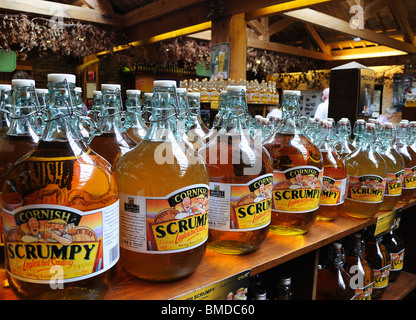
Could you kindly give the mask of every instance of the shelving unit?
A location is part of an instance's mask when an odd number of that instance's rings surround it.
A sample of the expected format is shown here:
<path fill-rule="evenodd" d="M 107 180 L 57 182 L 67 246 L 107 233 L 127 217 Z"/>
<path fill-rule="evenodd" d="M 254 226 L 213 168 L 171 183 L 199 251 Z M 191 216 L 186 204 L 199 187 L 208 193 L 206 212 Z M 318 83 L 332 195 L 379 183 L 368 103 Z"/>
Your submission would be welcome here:
<path fill-rule="evenodd" d="M 364 220 L 341 216 L 331 222 L 317 221 L 305 235 L 295 236 L 279 236 L 270 233 L 260 248 L 255 252 L 245 255 L 225 255 L 208 250 L 200 265 L 191 276 L 177 281 L 165 283 L 155 283 L 142 280 L 130 275 L 119 267 L 114 279 L 112 288 L 105 297 L 106 300 L 162 300 L 175 299 L 245 271 L 250 271 L 250 276 L 264 272 L 286 263 L 290 263 L 296 278 L 298 275 L 303 278 L 297 297 L 303 299 L 314 299 L 315 295 L 317 268 L 317 264 L 320 248 L 371 225 L 377 223 L 378 218 L 387 214 L 387 211 L 380 211 L 374 218 Z M 405 268 L 395 282 L 391 283 L 382 298 L 388 300 L 402 299 L 416 288 L 416 262 L 412 256 L 416 249 L 412 244 L 414 240 L 413 223 L 415 219 L 410 211 L 415 204 L 416 200 L 402 207 L 398 206 L 394 211 L 403 211 L 403 221 L 399 227 L 406 243 Z M 16 299 L 11 289 L 2 287 L 0 291 L 0 300 Z M 2 269 L 0 280 L 5 280 L 5 273 Z"/>

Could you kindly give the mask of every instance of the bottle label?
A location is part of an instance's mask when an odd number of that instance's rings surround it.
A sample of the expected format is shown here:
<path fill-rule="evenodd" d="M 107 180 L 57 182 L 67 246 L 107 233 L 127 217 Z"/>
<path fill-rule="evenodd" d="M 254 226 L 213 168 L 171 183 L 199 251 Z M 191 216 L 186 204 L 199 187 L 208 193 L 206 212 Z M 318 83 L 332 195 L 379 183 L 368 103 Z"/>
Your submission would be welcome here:
<path fill-rule="evenodd" d="M 391 271 L 399 271 L 403 269 L 404 255 L 404 253 L 405 249 L 404 249 L 397 253 L 390 253 L 391 261 Z"/>
<path fill-rule="evenodd" d="M 164 197 L 145 197 L 120 193 L 120 246 L 128 250 L 144 253 L 161 254 L 189 250 L 201 245 L 206 241 L 208 236 L 209 186 L 205 184 L 195 184 L 175 191 Z"/>
<path fill-rule="evenodd" d="M 271 220 L 271 198 L 273 178 L 273 174 L 266 174 L 252 180 L 246 184 L 229 184 L 210 182 L 210 211 L 209 226 L 211 229 L 225 231 L 247 231 L 262 228 L 268 225 Z"/>
<path fill-rule="evenodd" d="M 412 189 L 416 188 L 416 166 L 415 166 L 411 168 L 405 168 L 404 172 L 403 183 L 403 189 Z"/>
<path fill-rule="evenodd" d="M 374 283 L 372 282 L 366 286 L 362 288 L 356 288 L 355 290 L 355 294 L 353 300 L 371 300 L 371 296 L 373 289 L 373 287 Z"/>
<path fill-rule="evenodd" d="M 10 266 L 9 272 L 19 279 L 29 282 L 46 284 L 57 277 L 64 282 L 81 280 L 95 276 L 110 269 L 119 260 L 119 200 L 113 204 L 103 208 L 85 212 L 69 207 L 56 205 L 40 204 L 23 206 L 11 211 L 3 209 L 4 232 L 6 241 L 5 247 Z"/>
<path fill-rule="evenodd" d="M 321 191 L 322 175 L 322 170 L 312 166 L 302 166 L 281 171 L 274 171 L 273 176 L 273 194 L 272 209 L 274 210 L 286 212 L 306 212 L 315 210 L 319 207 L 319 203 Z"/>
<path fill-rule="evenodd" d="M 339 205 L 344 203 L 345 197 L 347 179 L 346 178 L 338 180 L 332 179 L 334 178 L 324 176 L 322 182 L 322 187 L 319 205 Z"/>
<path fill-rule="evenodd" d="M 386 266 L 380 269 L 373 269 L 374 283 L 374 289 L 380 289 L 385 288 L 388 284 L 390 270 L 391 266 L 389 265 Z"/>
<path fill-rule="evenodd" d="M 348 175 L 348 188 L 346 197 L 350 200 L 366 203 L 377 203 L 382 202 L 384 194 L 386 183 L 386 179 L 379 176 L 373 175 L 366 175 L 357 177 Z"/>
<path fill-rule="evenodd" d="M 400 196 L 402 192 L 404 170 L 402 170 L 395 173 L 387 173 L 386 184 L 385 192 L 385 196 Z"/>

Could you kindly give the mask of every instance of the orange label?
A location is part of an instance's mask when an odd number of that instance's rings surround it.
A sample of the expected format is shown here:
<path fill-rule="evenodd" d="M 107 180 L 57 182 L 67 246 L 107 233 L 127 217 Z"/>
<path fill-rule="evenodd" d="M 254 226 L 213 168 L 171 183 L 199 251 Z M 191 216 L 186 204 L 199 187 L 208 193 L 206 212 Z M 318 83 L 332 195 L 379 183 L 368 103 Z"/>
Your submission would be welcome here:
<path fill-rule="evenodd" d="M 312 166 L 303 166 L 281 171 L 274 171 L 273 176 L 273 193 L 272 210 L 285 211 L 291 212 L 296 211 L 311 211 L 318 208 L 321 191 L 322 177 L 322 170 Z"/>
<path fill-rule="evenodd" d="M 402 192 L 404 170 L 402 170 L 396 173 L 387 173 L 386 185 L 385 192 L 385 196 L 400 196 Z"/>
<path fill-rule="evenodd" d="M 261 228 L 269 224 L 271 220 L 271 198 L 273 178 L 273 174 L 270 173 L 259 177 L 250 181 L 246 184 L 229 184 L 210 182 L 210 228 L 217 230 L 230 231 L 234 230 L 237 231 L 252 229 Z"/>
<path fill-rule="evenodd" d="M 119 201 L 107 207 L 86 212 L 63 206 L 42 204 L 24 206 L 11 211 L 3 210 L 4 219 L 5 247 L 9 263 L 9 272 L 29 282 L 40 283 L 45 283 L 55 276 L 54 270 L 59 267 L 59 275 L 63 281 L 71 281 L 85 279 L 109 269 L 117 262 L 119 250 L 118 229 L 118 221 Z"/>
<path fill-rule="evenodd" d="M 371 175 L 365 175 L 360 177 L 348 176 L 348 185 L 347 198 L 351 200 L 363 202 L 368 202 L 373 203 L 382 202 L 384 194 L 386 183 L 386 179 L 379 176 Z"/>
<path fill-rule="evenodd" d="M 404 172 L 403 183 L 403 189 L 412 189 L 416 188 L 416 166 L 412 168 L 405 168 Z"/>
<path fill-rule="evenodd" d="M 208 236 L 208 216 L 209 206 L 208 193 L 209 187 L 203 183 L 186 187 L 175 191 L 164 197 L 143 197 L 124 194 L 120 194 L 121 205 L 120 216 L 120 245 L 124 248 L 133 251 L 147 253 L 165 253 L 172 250 L 179 251 L 188 250 L 205 242 Z"/>
<path fill-rule="evenodd" d="M 323 180 L 321 193 L 320 200 L 320 205 L 338 205 L 343 203 L 345 198 L 346 183 L 346 179 L 336 180 L 330 177 L 325 177 L 324 175 Z"/>

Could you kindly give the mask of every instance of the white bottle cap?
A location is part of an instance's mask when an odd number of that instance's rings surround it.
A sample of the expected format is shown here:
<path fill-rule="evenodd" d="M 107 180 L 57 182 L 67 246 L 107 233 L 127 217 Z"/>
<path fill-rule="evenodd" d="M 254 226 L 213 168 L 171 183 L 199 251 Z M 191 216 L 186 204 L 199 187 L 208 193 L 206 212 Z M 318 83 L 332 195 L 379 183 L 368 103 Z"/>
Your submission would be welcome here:
<path fill-rule="evenodd" d="M 179 93 L 186 93 L 187 91 L 187 89 L 182 87 L 181 88 L 177 88 L 176 91 Z"/>
<path fill-rule="evenodd" d="M 144 93 L 145 98 L 151 98 L 153 94 L 152 92 L 148 92 Z"/>
<path fill-rule="evenodd" d="M 74 91 L 77 92 L 82 92 L 82 88 L 80 87 L 75 87 Z"/>
<path fill-rule="evenodd" d="M 301 95 L 301 91 L 295 90 L 284 90 L 283 94 L 294 95 Z"/>
<path fill-rule="evenodd" d="M 95 90 L 94 92 L 93 90 L 93 95 L 97 95 L 101 96 L 102 94 L 102 92 L 97 90 Z"/>
<path fill-rule="evenodd" d="M 126 90 L 126 94 L 135 94 L 139 95 L 141 94 L 141 90 L 129 89 L 130 90 Z"/>
<path fill-rule="evenodd" d="M 118 89 L 119 90 L 121 90 L 121 85 L 119 84 L 102 84 L 101 86 L 101 90 L 110 90 L 114 91 Z"/>
<path fill-rule="evenodd" d="M 200 95 L 200 93 L 198 92 L 188 92 L 187 95 L 190 96 L 195 97 L 199 97 Z"/>
<path fill-rule="evenodd" d="M 72 74 L 48 74 L 47 78 L 48 82 L 64 82 L 65 78 L 68 83 L 72 83 L 75 84 L 76 80 L 76 76 Z"/>
<path fill-rule="evenodd" d="M 46 94 L 50 91 L 48 89 L 38 88 L 35 89 L 35 90 L 37 94 L 42 94 L 42 93 Z"/>
<path fill-rule="evenodd" d="M 12 86 L 8 84 L 0 84 L 0 90 L 11 90 Z"/>
<path fill-rule="evenodd" d="M 246 86 L 227 86 L 226 89 L 226 91 L 231 92 L 239 92 L 243 91 L 246 92 Z"/>
<path fill-rule="evenodd" d="M 174 80 L 156 80 L 153 82 L 153 86 L 156 87 L 170 87 L 174 86 L 176 89 L 176 81 Z"/>
<path fill-rule="evenodd" d="M 34 80 L 26 79 L 12 79 L 12 86 L 30 86 L 35 85 L 35 81 Z"/>

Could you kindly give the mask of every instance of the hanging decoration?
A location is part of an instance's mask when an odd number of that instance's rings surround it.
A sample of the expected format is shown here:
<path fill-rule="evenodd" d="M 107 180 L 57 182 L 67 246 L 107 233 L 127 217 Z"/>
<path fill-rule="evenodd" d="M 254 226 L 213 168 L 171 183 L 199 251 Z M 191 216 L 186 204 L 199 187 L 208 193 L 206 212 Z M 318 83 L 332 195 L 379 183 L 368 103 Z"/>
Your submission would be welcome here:
<path fill-rule="evenodd" d="M 55 24 L 53 20 L 39 17 L 31 18 L 25 14 L 0 14 L 0 49 L 11 50 L 17 51 L 21 57 L 30 52 L 37 51 L 40 55 L 44 55 L 49 52 L 81 58 L 102 51 L 107 51 L 112 52 L 114 47 L 126 42 L 124 34 L 107 28 L 90 24 L 86 24 L 76 21 L 66 20 Z"/>

